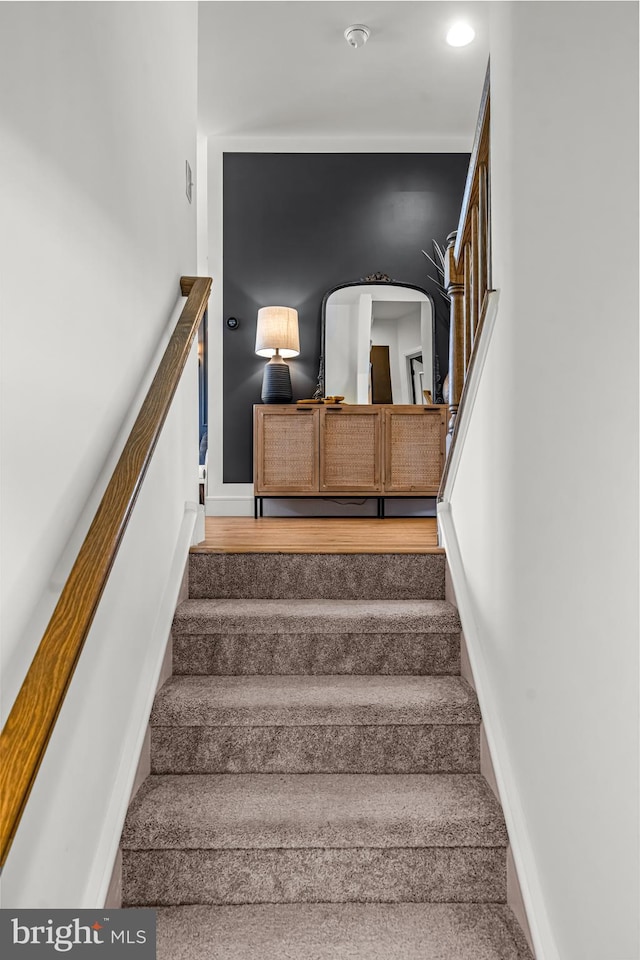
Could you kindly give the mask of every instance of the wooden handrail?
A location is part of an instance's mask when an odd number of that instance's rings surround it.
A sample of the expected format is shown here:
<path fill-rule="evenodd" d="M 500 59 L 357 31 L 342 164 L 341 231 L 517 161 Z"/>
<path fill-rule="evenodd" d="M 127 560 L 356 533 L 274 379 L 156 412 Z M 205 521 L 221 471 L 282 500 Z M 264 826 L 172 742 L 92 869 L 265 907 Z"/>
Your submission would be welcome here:
<path fill-rule="evenodd" d="M 449 236 L 445 262 L 445 283 L 451 302 L 449 354 L 449 408 L 450 416 L 448 428 L 449 452 L 454 441 L 456 422 L 469 369 L 476 352 L 474 348 L 481 332 L 487 305 L 487 297 L 491 284 L 490 193 L 489 163 L 490 155 L 490 75 L 487 67 L 473 148 L 471 154 L 458 228 Z"/>
<path fill-rule="evenodd" d="M 182 277 L 181 292 L 188 297 L 136 420 L 29 669 L 0 737 L 0 867 L 4 865 L 24 809 L 90 628 L 189 354 L 191 346 L 206 308 L 212 282 L 210 278 Z"/>
<path fill-rule="evenodd" d="M 456 236 L 455 252 L 456 262 L 460 264 L 464 243 L 469 239 L 470 225 L 470 213 L 472 206 L 478 202 L 479 190 L 480 167 L 487 164 L 489 155 L 490 87 L 490 70 L 489 65 L 486 71 L 473 145 L 471 153 Z"/>

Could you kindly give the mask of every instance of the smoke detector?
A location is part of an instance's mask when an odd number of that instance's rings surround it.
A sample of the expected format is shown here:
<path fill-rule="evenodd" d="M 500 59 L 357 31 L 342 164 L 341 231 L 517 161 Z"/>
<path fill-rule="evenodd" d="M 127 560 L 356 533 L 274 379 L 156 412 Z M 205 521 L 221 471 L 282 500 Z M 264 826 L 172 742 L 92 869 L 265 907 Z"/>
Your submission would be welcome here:
<path fill-rule="evenodd" d="M 348 44 L 353 48 L 358 48 L 365 45 L 370 36 L 370 29 L 366 26 L 362 24 L 353 24 L 344 30 L 344 36 Z"/>

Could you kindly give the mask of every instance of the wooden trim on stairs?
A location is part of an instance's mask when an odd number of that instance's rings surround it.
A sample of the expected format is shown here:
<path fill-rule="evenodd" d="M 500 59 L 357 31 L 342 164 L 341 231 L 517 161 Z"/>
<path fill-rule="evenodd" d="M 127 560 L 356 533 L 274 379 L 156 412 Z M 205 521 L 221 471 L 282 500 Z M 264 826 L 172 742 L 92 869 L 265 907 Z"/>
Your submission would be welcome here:
<path fill-rule="evenodd" d="M 448 430 L 449 443 L 452 443 L 462 395 L 486 308 L 487 295 L 491 290 L 490 149 L 490 73 L 487 67 L 474 144 L 469 166 L 458 228 L 447 238 L 448 244 L 445 256 L 445 283 L 451 304 L 449 355 L 449 395 L 448 400 L 450 415 Z"/>
<path fill-rule="evenodd" d="M 209 278 L 203 278 L 183 276 L 180 280 L 180 287 L 182 296 L 188 297 L 195 283 L 200 280 Z"/>
<path fill-rule="evenodd" d="M 188 298 L 76 560 L 0 737 L 0 867 L 4 865 L 23 812 L 114 562 L 207 304 L 212 282 L 210 278 L 182 277 L 181 290 Z"/>
<path fill-rule="evenodd" d="M 486 70 L 473 144 L 463 198 L 458 226 L 456 233 L 454 252 L 456 263 L 460 265 L 463 254 L 464 246 L 470 240 L 471 226 L 471 214 L 473 207 L 478 205 L 482 189 L 481 182 L 482 167 L 487 165 L 489 160 L 490 112 L 490 65 Z"/>
<path fill-rule="evenodd" d="M 452 484 L 461 451 L 464 436 L 468 427 L 468 421 L 477 393 L 480 375 L 483 369 L 497 311 L 499 293 L 495 290 L 487 290 L 484 297 L 478 326 L 464 383 L 458 404 L 447 456 L 437 498 L 439 503 L 447 498 L 445 492 Z"/>

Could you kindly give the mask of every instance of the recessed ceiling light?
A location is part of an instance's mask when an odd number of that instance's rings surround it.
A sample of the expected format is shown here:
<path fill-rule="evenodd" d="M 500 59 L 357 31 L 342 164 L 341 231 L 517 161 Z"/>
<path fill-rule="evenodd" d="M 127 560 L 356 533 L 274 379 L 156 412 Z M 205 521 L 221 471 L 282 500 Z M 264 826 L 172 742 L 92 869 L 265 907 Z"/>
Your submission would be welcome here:
<path fill-rule="evenodd" d="M 449 44 L 456 47 L 464 46 L 472 42 L 475 36 L 475 31 L 470 25 L 462 21 L 459 21 L 452 25 L 447 34 L 446 39 Z"/>

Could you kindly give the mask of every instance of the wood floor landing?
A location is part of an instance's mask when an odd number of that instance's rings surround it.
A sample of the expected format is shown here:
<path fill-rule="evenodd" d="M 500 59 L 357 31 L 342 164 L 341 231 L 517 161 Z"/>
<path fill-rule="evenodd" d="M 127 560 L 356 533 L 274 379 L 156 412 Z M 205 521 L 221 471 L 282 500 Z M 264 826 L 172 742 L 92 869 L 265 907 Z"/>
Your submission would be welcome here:
<path fill-rule="evenodd" d="M 284 518 L 206 517 L 206 540 L 192 548 L 192 552 L 207 553 L 323 553 L 348 554 L 365 553 L 374 554 L 427 554 L 444 552 L 437 542 L 437 522 L 435 518 Z"/>

